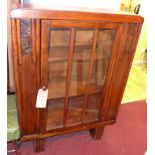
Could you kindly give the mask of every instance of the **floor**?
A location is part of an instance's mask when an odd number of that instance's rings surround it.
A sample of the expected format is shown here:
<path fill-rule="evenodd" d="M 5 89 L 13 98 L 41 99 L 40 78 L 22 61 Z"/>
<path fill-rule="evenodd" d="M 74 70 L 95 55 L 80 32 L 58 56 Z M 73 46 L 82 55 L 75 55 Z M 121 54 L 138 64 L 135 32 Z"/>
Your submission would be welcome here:
<path fill-rule="evenodd" d="M 146 64 L 133 64 L 131 69 L 130 72 L 128 80 L 124 94 L 122 101 L 122 103 L 126 103 L 134 101 L 142 100 L 146 100 L 146 93 L 147 89 L 146 91 L 147 85 L 146 86 L 147 72 L 147 68 Z"/>
<path fill-rule="evenodd" d="M 117 120 L 118 121 L 114 124 L 105 128 L 104 133 L 101 140 L 96 140 L 98 141 L 93 140 L 90 135 L 88 130 L 54 137 L 49 138 L 46 140 L 46 144 L 45 151 L 40 153 L 35 153 L 33 147 L 33 143 L 31 142 L 23 142 L 21 146 L 21 155 L 77 155 L 144 155 L 146 148 L 146 103 L 143 101 L 138 101 L 140 102 L 135 102 L 121 105 Z"/>

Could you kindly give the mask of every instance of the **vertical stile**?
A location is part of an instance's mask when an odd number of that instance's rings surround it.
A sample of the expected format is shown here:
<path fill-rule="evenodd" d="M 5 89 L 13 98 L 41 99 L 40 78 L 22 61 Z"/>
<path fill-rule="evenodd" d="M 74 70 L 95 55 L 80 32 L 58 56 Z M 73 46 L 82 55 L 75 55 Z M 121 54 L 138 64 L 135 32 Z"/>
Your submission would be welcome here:
<path fill-rule="evenodd" d="M 38 33 L 37 34 L 41 36 L 40 39 L 37 41 L 39 43 L 39 47 L 38 45 L 37 48 L 38 51 L 41 46 L 41 51 L 39 51 L 41 52 L 37 51 L 42 54 L 41 55 L 39 54 L 41 59 L 41 63 L 39 62 L 38 62 L 40 66 L 41 69 L 40 76 L 41 74 L 40 78 L 37 79 L 40 80 L 40 86 L 43 87 L 43 86 L 47 88 L 48 88 L 48 45 L 44 43 L 48 43 L 48 32 L 49 34 L 48 26 L 48 22 L 42 21 L 42 22 L 38 20 L 38 24 L 36 24 L 40 27 L 37 28 Z M 46 130 L 47 111 L 47 108 L 43 109 L 39 109 L 39 117 L 40 123 L 39 121 L 40 128 L 41 129 L 39 129 L 41 133 L 45 132 Z M 41 43 L 42 43 L 40 46 L 40 40 L 41 38 Z M 41 26 L 38 25 L 43 25 Z"/>
<path fill-rule="evenodd" d="M 37 60 L 41 59 L 40 58 L 40 44 L 41 46 L 40 42 L 41 44 L 40 39 L 41 33 L 40 35 L 41 29 L 40 25 L 41 23 L 40 19 L 36 19 L 36 60 L 37 64 L 36 62 L 38 70 L 37 71 L 38 74 L 37 79 L 37 86 L 39 90 L 41 82 L 40 76 L 41 72 L 40 71 L 40 64 Z M 41 109 L 37 108 L 37 124 L 38 132 L 40 132 L 40 120 L 39 122 L 40 118 L 40 110 Z M 32 30 L 33 32 L 33 27 Z"/>
<path fill-rule="evenodd" d="M 37 61 L 39 57 L 40 59 L 40 52 L 41 42 L 40 38 L 41 34 L 40 35 L 41 31 L 41 25 L 40 27 L 41 23 L 40 19 L 37 19 L 36 22 L 36 55 Z M 38 89 L 40 86 L 41 81 L 40 77 L 39 75 L 38 77 Z M 40 68 L 40 63 L 38 63 L 36 64 L 39 66 L 37 67 Z M 40 76 L 40 70 L 41 69 L 38 69 L 38 73 Z"/>
<path fill-rule="evenodd" d="M 88 93 L 89 86 L 91 79 L 93 70 L 93 66 L 96 55 L 96 49 L 98 34 L 98 29 L 95 29 L 93 41 L 92 51 L 91 56 L 89 68 L 88 74 L 88 78 L 85 90 L 85 95 L 83 104 L 82 115 L 82 119 L 81 120 L 83 124 L 83 121 L 84 117 L 88 102 L 88 98 L 89 92 Z"/>
<path fill-rule="evenodd" d="M 20 94 L 20 95 L 17 95 L 17 99 L 18 103 L 19 106 L 17 106 L 19 113 L 19 117 L 23 109 L 23 107 L 21 103 L 21 96 L 20 98 L 21 94 L 19 93 L 21 93 L 20 90 L 19 80 L 18 67 L 19 59 L 18 61 L 19 57 L 18 52 L 18 48 L 17 33 L 17 26 L 16 19 L 13 19 L 12 17 L 11 21 L 11 25 L 12 39 L 12 49 L 13 53 L 14 69 L 16 85 L 16 93 L 19 94 Z M 23 121 L 22 123 L 21 119 L 19 119 L 20 126 L 21 128 L 22 129 L 23 127 Z M 21 135 L 22 134 L 22 130 L 21 131 Z"/>
<path fill-rule="evenodd" d="M 75 29 L 73 28 L 71 29 L 70 38 L 70 48 L 68 58 L 68 63 L 67 74 L 66 85 L 65 96 L 64 111 L 64 127 L 66 126 L 67 116 L 68 111 L 69 97 L 69 90 L 71 78 L 72 64 L 72 60 L 74 47 L 75 33 Z"/>
<path fill-rule="evenodd" d="M 114 64 L 117 64 L 119 59 L 119 54 L 122 49 L 120 49 L 120 37 L 122 33 L 123 28 L 122 27 L 120 24 L 116 30 L 116 33 L 114 38 L 113 45 L 111 53 L 112 54 L 110 59 L 114 61 L 110 61 L 107 74 L 106 77 L 106 81 L 108 82 L 105 82 L 103 91 L 102 92 L 102 93 L 104 97 L 102 100 L 102 104 L 100 106 L 99 111 L 99 120 L 102 121 L 103 121 L 106 116 L 105 110 L 106 112 L 108 108 L 108 105 L 107 104 L 103 104 L 103 103 L 107 103 L 104 101 L 108 101 L 110 97 L 111 90 L 110 89 L 112 85 L 112 76 L 117 66 Z M 126 31 L 123 31 L 123 33 L 126 33 Z M 108 88 L 109 91 L 107 91 L 107 86 Z"/>
<path fill-rule="evenodd" d="M 95 84 L 97 84 L 98 80 L 98 67 L 99 63 L 98 65 L 99 62 L 96 57 L 95 71 L 96 75 L 95 76 Z"/>
<path fill-rule="evenodd" d="M 82 74 L 83 70 L 82 61 L 79 63 L 78 61 L 77 68 L 77 82 L 78 80 L 77 90 L 81 90 L 80 89 L 83 84 L 82 78 Z"/>
<path fill-rule="evenodd" d="M 17 21 L 17 41 L 18 47 L 17 45 L 18 51 L 18 59 L 20 65 L 21 63 L 21 40 L 20 35 L 21 37 L 20 33 L 21 33 L 20 23 L 20 19 L 15 20 Z"/>
<path fill-rule="evenodd" d="M 35 63 L 36 63 L 36 40 L 38 37 L 36 35 L 36 20 L 34 19 L 32 19 L 32 62 Z"/>

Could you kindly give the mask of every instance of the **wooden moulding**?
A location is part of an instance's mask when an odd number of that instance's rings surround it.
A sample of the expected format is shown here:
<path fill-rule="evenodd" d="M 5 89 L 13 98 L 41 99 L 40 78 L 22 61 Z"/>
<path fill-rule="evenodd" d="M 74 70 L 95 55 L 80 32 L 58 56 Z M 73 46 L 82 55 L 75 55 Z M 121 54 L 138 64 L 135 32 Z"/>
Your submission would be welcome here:
<path fill-rule="evenodd" d="M 57 7 L 48 5 L 43 5 L 23 4 L 15 4 L 10 8 L 12 9 L 11 13 L 11 17 L 16 18 L 29 18 L 48 19 L 54 19 L 73 20 L 80 20 L 87 21 L 89 20 L 102 21 L 102 20 L 110 22 L 143 22 L 143 18 L 134 14 L 128 14 L 124 12 L 121 12 L 113 10 L 96 8 L 90 8 L 70 7 Z"/>
<path fill-rule="evenodd" d="M 110 120 L 112 121 L 102 122 L 92 123 L 88 124 L 75 126 L 73 127 L 68 127 L 59 129 L 55 129 L 51 131 L 53 132 L 50 131 L 45 133 L 35 134 L 31 135 L 23 136 L 19 139 L 22 141 L 28 141 L 32 140 L 41 139 L 54 136 L 61 135 L 74 132 L 80 131 L 84 130 L 93 129 L 97 127 L 103 127 L 107 125 L 111 125 L 115 123 L 116 121 L 114 120 Z"/>

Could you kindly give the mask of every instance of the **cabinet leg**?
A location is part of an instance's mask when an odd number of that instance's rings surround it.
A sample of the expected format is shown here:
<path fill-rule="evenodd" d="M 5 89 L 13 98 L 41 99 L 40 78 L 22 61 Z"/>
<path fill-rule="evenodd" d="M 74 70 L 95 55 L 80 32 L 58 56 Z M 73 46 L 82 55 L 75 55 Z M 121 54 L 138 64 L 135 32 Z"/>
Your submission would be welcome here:
<path fill-rule="evenodd" d="M 100 140 L 103 134 L 104 129 L 104 125 L 103 127 L 98 127 L 91 129 L 90 128 L 90 133 L 94 140 Z"/>
<path fill-rule="evenodd" d="M 34 141 L 34 144 L 35 152 L 41 152 L 45 150 L 44 146 L 45 148 L 45 139 L 38 139 Z"/>

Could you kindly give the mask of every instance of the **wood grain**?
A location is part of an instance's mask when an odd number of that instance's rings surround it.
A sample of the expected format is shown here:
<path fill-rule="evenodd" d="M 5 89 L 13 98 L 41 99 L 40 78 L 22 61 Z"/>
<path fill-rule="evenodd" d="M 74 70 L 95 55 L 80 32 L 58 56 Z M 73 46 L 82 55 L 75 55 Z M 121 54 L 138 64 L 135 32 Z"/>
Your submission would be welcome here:
<path fill-rule="evenodd" d="M 19 72 L 18 66 L 19 62 L 18 57 L 18 47 L 17 34 L 17 30 L 16 19 L 11 19 L 11 30 L 12 36 L 11 34 L 12 38 L 12 45 L 13 55 L 14 71 L 15 80 L 16 88 L 17 100 L 18 104 L 17 109 L 18 107 L 19 117 L 20 119 L 19 120 L 20 128 L 23 129 L 23 124 L 24 122 L 22 120 L 22 93 L 20 89 Z M 22 129 L 21 131 L 21 135 L 23 135 L 24 134 Z"/>
<path fill-rule="evenodd" d="M 75 8 L 67 7 L 61 8 L 48 5 L 49 6 L 41 5 L 26 4 L 20 5 L 17 4 L 13 6 L 11 13 L 11 17 L 16 18 L 30 18 L 49 19 L 55 19 L 72 20 L 76 20 L 89 21 L 87 20 L 93 21 L 91 20 L 98 21 L 102 21 L 104 18 L 104 21 L 109 22 L 141 22 L 139 23 L 143 22 L 143 18 L 134 14 L 127 14 L 124 12 L 120 12 L 112 10 L 105 9 L 89 8 Z"/>

